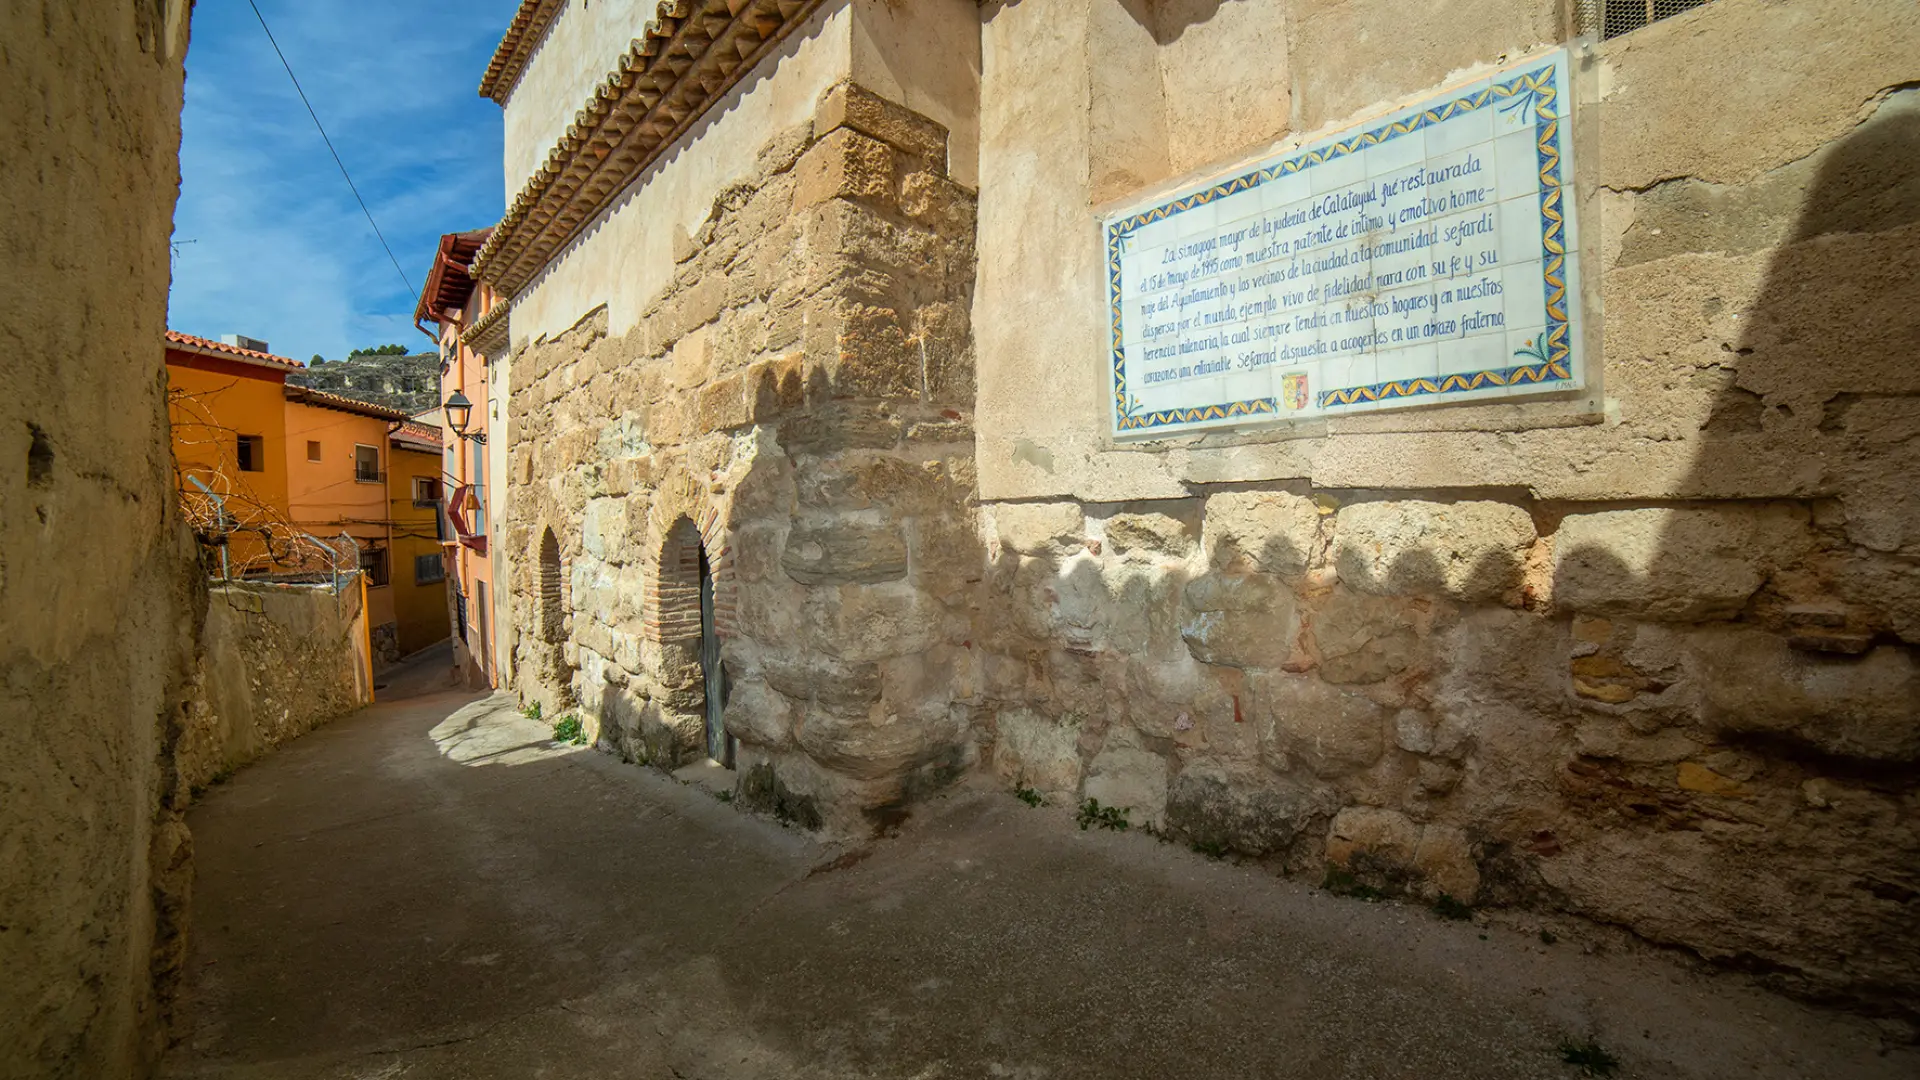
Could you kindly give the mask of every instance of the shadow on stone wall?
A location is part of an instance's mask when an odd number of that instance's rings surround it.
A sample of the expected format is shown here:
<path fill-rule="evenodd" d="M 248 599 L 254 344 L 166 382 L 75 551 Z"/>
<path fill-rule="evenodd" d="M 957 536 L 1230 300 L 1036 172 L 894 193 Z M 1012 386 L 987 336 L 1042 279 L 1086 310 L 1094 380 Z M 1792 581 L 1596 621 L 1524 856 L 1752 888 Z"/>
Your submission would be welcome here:
<path fill-rule="evenodd" d="M 1521 490 L 1313 491 L 1304 484 L 1213 485 L 1194 499 L 1119 504 L 997 503 L 976 648 L 981 659 L 979 736 L 1001 781 L 1061 803 L 1094 798 L 1187 843 L 1320 879 L 1331 868 L 1371 890 L 1580 915 L 1769 976 L 1778 986 L 1901 1014 L 1920 968 L 1920 841 L 1907 823 L 1920 770 L 1920 686 L 1911 642 L 1920 639 L 1914 476 L 1920 469 L 1920 368 L 1911 359 L 1920 317 L 1901 298 L 1920 269 L 1920 185 L 1907 165 L 1920 149 L 1920 94 L 1896 93 L 1844 140 L 1739 186 L 1674 179 L 1631 197 L 1632 223 L 1608 272 L 1609 373 L 1638 430 L 1674 430 L 1695 452 L 1674 475 L 1631 475 L 1642 501 L 1538 502 Z M 1622 438 L 1637 469 L 1657 469 L 1660 456 Z"/>
<path fill-rule="evenodd" d="M 1920 956 L 1920 841 L 1908 825 L 1920 771 L 1920 683 L 1913 646 L 1920 635 L 1920 325 L 1911 287 L 1920 263 L 1920 92 L 1892 93 L 1850 134 L 1825 149 L 1738 186 L 1674 179 L 1638 195 L 1618 265 L 1697 257 L 1702 286 L 1665 297 L 1672 325 L 1699 325 L 1700 339 L 1678 335 L 1661 356 L 1610 356 L 1610 365 L 1666 365 L 1674 387 L 1719 380 L 1689 439 L 1697 446 L 1690 471 L 1670 484 L 1677 503 L 1567 515 L 1560 523 L 1553 562 L 1554 606 L 1574 613 L 1571 674 L 1592 734 L 1565 776 L 1568 793 L 1584 810 L 1583 838 L 1564 836 L 1550 876 L 1589 913 L 1823 993 L 1842 987 L 1876 1004 L 1910 1003 Z M 1748 303 L 1723 260 L 1771 248 L 1771 256 Z"/>

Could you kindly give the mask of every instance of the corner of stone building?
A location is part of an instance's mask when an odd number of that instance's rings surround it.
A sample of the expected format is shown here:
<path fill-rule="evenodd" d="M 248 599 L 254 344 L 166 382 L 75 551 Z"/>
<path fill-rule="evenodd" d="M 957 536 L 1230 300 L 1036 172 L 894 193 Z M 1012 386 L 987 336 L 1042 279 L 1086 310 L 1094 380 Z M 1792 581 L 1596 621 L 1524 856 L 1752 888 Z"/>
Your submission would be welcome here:
<path fill-rule="evenodd" d="M 513 362 L 509 505 L 519 673 L 528 699 L 577 705 L 599 745 L 627 760 L 669 769 L 704 753 L 705 692 L 699 659 L 699 566 L 707 566 L 726 672 L 725 728 L 736 744 L 742 803 L 832 834 L 872 833 L 929 788 L 956 778 L 970 754 L 953 702 L 962 701 L 978 554 L 972 542 L 972 352 L 968 320 L 973 271 L 973 194 L 947 176 L 947 128 L 847 78 L 825 90 L 808 125 L 770 135 L 752 173 L 717 190 L 705 222 L 674 237 L 675 276 L 622 335 L 606 336 L 604 317 L 517 353 Z"/>

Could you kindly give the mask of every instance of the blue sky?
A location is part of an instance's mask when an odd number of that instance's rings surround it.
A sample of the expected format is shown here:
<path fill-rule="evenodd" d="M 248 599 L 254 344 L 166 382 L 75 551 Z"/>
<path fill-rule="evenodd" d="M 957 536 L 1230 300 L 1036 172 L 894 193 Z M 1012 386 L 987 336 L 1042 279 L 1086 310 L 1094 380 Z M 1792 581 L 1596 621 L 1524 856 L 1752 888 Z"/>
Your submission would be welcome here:
<path fill-rule="evenodd" d="M 316 353 L 337 360 L 353 347 L 399 342 L 416 351 L 432 347 L 411 325 L 415 299 L 393 267 L 330 156 L 246 0 L 200 0 L 194 10 L 183 121 L 182 184 L 174 231 L 178 254 L 174 261 L 169 326 L 213 338 L 232 331 L 267 340 L 275 352 L 306 360 Z M 503 211 L 500 108 L 475 90 L 517 0 L 255 0 L 413 286 L 421 287 L 441 233 L 490 225 Z"/>

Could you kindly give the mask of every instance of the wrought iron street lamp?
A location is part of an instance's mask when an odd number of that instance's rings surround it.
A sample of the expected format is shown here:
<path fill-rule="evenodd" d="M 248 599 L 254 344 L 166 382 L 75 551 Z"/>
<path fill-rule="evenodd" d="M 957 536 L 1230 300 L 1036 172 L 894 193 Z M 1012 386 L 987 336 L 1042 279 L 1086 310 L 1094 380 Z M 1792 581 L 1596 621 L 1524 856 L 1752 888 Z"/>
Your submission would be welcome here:
<path fill-rule="evenodd" d="M 486 440 L 484 432 L 467 433 L 467 429 L 470 423 L 473 403 L 458 389 L 443 403 L 449 426 L 458 437 L 484 444 Z"/>

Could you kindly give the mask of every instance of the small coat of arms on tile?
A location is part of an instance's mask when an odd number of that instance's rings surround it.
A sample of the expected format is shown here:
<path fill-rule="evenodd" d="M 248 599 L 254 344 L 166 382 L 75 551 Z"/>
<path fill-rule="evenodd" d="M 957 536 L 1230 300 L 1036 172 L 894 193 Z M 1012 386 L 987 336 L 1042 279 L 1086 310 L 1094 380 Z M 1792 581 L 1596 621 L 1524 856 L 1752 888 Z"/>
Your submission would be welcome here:
<path fill-rule="evenodd" d="M 1304 372 L 1282 374 L 1282 397 L 1285 408 L 1289 410 L 1298 410 L 1306 407 L 1309 400 L 1308 375 Z"/>

